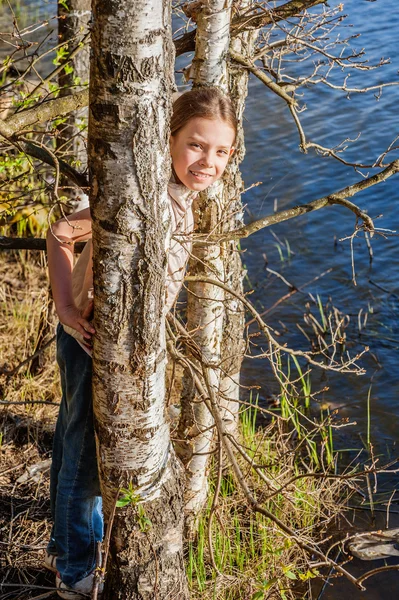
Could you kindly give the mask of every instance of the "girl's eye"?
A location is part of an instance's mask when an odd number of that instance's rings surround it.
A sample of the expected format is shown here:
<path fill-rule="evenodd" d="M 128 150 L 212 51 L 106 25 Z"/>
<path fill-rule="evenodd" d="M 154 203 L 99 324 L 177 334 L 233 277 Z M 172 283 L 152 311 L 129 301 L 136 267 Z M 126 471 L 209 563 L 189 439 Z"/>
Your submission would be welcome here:
<path fill-rule="evenodd" d="M 198 148 L 202 147 L 199 145 L 201 144 L 196 143 L 191 143 L 190 146 Z"/>
<path fill-rule="evenodd" d="M 227 150 L 219 150 L 219 152 L 225 155 L 229 154 L 228 153 Z"/>

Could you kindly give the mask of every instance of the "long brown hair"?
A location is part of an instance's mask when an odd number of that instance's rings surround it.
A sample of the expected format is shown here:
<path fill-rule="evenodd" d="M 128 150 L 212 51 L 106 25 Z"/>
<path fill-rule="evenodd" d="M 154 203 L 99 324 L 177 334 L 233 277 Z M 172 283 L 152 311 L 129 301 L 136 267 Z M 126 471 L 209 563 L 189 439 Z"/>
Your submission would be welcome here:
<path fill-rule="evenodd" d="M 171 120 L 171 135 L 174 136 L 192 118 L 200 117 L 212 120 L 219 119 L 223 121 L 227 124 L 237 133 L 237 119 L 230 99 L 226 96 L 216 87 L 204 87 L 194 89 L 186 92 L 179 96 L 173 104 L 173 114 Z"/>

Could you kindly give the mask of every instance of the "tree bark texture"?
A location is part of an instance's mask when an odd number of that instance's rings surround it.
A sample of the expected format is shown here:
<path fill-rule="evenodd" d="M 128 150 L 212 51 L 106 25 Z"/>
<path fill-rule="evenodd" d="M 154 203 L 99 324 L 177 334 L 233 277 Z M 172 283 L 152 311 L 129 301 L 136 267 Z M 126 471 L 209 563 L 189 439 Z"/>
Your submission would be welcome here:
<path fill-rule="evenodd" d="M 226 430 L 232 434 L 237 433 L 240 390 L 240 374 L 245 345 L 244 338 L 245 312 L 240 302 L 230 294 L 226 294 L 222 345 L 221 350 L 222 377 L 220 383 L 220 391 L 221 403 L 224 409 L 222 414 Z M 243 116 L 248 88 L 248 71 L 230 64 L 229 71 L 229 93 L 235 108 L 238 124 L 238 129 L 236 143 L 236 150 L 230 161 L 224 189 L 224 214 L 229 216 L 224 221 L 224 231 L 233 231 L 243 226 L 243 210 L 241 195 L 244 188 L 240 170 L 240 165 L 245 155 L 245 147 L 243 125 Z M 239 242 L 233 241 L 224 244 L 224 272 L 226 285 L 239 294 L 243 295 L 243 268 L 241 259 Z M 233 39 L 231 45 L 233 50 L 248 57 L 252 56 L 258 31 L 243 32 Z M 251 0 L 241 5 L 243 10 L 253 4 Z"/>
<path fill-rule="evenodd" d="M 181 466 L 172 450 L 165 410 L 165 280 L 169 225 L 167 184 L 170 172 L 169 129 L 174 53 L 171 35 L 170 3 L 166 0 L 126 0 L 122 3 L 94 0 L 90 84 L 89 157 L 91 184 L 90 200 L 92 215 L 95 313 L 94 320 L 96 331 L 93 355 L 93 388 L 99 467 L 104 506 L 105 521 L 109 522 L 119 488 L 130 488 L 133 492 L 130 504 L 116 511 L 110 542 L 110 563 L 106 578 L 106 598 L 137 600 L 188 598 L 182 550 L 183 508 L 183 478 Z M 143 513 L 148 524 L 143 527 Z"/>
<path fill-rule="evenodd" d="M 74 92 L 82 90 L 89 80 L 89 44 L 84 44 L 83 39 L 89 34 L 89 24 L 91 16 L 91 5 L 90 0 L 69 0 L 67 6 L 58 2 L 58 15 L 59 41 L 65 43 L 66 53 L 64 60 L 68 61 L 65 69 L 61 71 L 58 78 L 60 89 L 60 97 L 65 97 Z M 72 158 L 74 164 L 80 172 L 85 172 L 87 168 L 87 138 L 88 108 L 85 107 L 68 115 L 67 120 L 59 126 L 59 134 L 56 140 L 58 150 L 64 158 Z M 65 195 L 76 204 L 77 209 L 82 209 L 87 202 L 87 196 L 78 188 L 70 188 L 66 178 L 62 183 L 66 186 Z M 80 46 L 78 53 L 73 51 Z"/>
<path fill-rule="evenodd" d="M 59 75 L 60 97 L 67 96 L 74 92 L 82 90 L 89 80 L 89 44 L 83 44 L 83 40 L 89 31 L 89 23 L 91 16 L 91 6 L 89 0 L 68 0 L 68 8 L 59 2 L 58 7 L 59 42 L 65 44 L 66 52 L 64 60 L 67 60 L 67 68 L 62 70 Z M 65 153 L 70 154 L 79 162 L 82 172 L 87 168 L 86 134 L 82 135 L 80 126 L 87 127 L 88 108 L 84 107 L 70 115 L 67 121 L 60 126 L 60 134 L 57 141 L 57 146 L 62 148 Z M 70 59 L 71 54 L 80 44 L 82 45 L 78 52 Z"/>
<path fill-rule="evenodd" d="M 189 536 L 195 533 L 198 515 L 206 503 L 208 488 L 208 466 L 213 437 L 213 417 L 203 401 L 198 403 L 190 374 L 186 371 L 183 382 L 182 407 L 178 438 L 185 440 L 180 446 L 182 459 L 186 466 L 186 500 L 185 505 L 186 531 Z M 197 20 L 196 51 L 192 66 L 194 86 L 216 86 L 227 93 L 227 69 L 226 58 L 228 53 L 231 10 L 231 3 L 224 0 L 211 0 L 202 7 Z M 219 389 L 220 373 L 219 367 L 224 313 L 224 291 L 216 286 L 198 282 L 191 282 L 188 288 L 187 329 L 195 332 L 192 336 L 201 349 L 203 359 L 210 365 L 215 365 L 210 371 L 211 384 L 217 394 Z M 205 233 L 221 231 L 221 224 L 223 216 L 221 200 L 223 196 L 223 182 L 217 182 L 213 187 L 200 194 L 194 205 L 195 232 Z M 216 278 L 224 282 L 223 260 L 220 245 L 194 244 L 189 265 L 190 273 L 200 276 Z"/>

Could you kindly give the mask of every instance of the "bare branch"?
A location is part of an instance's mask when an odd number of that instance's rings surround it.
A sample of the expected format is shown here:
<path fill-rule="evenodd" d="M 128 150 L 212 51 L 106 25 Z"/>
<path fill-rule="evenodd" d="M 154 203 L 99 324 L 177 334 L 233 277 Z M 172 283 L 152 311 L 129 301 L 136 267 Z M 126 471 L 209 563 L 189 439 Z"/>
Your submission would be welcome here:
<path fill-rule="evenodd" d="M 74 94 L 67 96 L 49 100 L 50 101 L 42 102 L 32 108 L 19 113 L 14 114 L 5 121 L 0 123 L 0 134 L 7 138 L 9 138 L 30 126 L 36 125 L 53 119 L 57 117 L 64 116 L 88 105 L 89 99 L 89 92 L 87 88 Z"/>
<path fill-rule="evenodd" d="M 339 363 L 320 350 L 319 352 L 307 352 L 299 350 L 294 350 L 284 345 L 279 344 L 272 334 L 272 330 L 263 320 L 253 305 L 247 298 L 231 289 L 230 287 L 215 279 L 199 276 L 186 276 L 184 281 L 200 281 L 217 286 L 221 288 L 239 300 L 254 317 L 260 329 L 265 336 L 271 348 L 269 352 L 259 356 L 259 358 L 266 355 L 270 358 L 275 352 L 282 352 L 289 355 L 303 358 L 310 364 L 322 369 L 344 373 L 354 373 L 358 375 L 363 375 L 365 371 L 356 366 L 356 362 L 368 351 L 368 346 L 364 350 L 352 358 L 349 357 L 345 362 Z M 320 363 L 312 357 L 318 354 L 329 360 L 328 364 Z M 273 367 L 273 360 L 271 362 Z"/>
<path fill-rule="evenodd" d="M 285 4 L 272 10 L 263 10 L 249 15 L 245 13 L 236 17 L 232 22 L 231 27 L 231 37 L 235 37 L 246 30 L 260 29 L 270 24 L 296 16 L 301 12 L 315 6 L 326 3 L 326 0 L 291 0 Z M 196 29 L 185 34 L 174 41 L 176 53 L 176 57 L 185 53 L 194 51 L 195 47 Z"/>
<path fill-rule="evenodd" d="M 241 15 L 232 21 L 232 36 L 236 36 L 243 31 L 262 28 L 267 25 L 298 16 L 303 11 L 321 4 L 326 4 L 327 0 L 292 0 L 272 10 L 268 10 L 262 9 L 262 11 L 251 15 Z"/>
<path fill-rule="evenodd" d="M 230 48 L 230 56 L 234 61 L 243 66 L 252 73 L 266 85 L 266 86 L 283 99 L 290 105 L 296 105 L 296 101 L 293 97 L 288 95 L 281 86 L 268 76 L 265 72 L 258 68 L 251 62 L 241 55 Z"/>
<path fill-rule="evenodd" d="M 242 227 L 233 232 L 229 232 L 221 236 L 207 236 L 206 241 L 213 242 L 215 237 L 222 241 L 246 238 L 259 230 L 313 211 L 318 210 L 326 206 L 338 204 L 344 206 L 353 212 L 357 218 L 362 220 L 366 229 L 372 233 L 374 230 L 374 225 L 371 217 L 357 206 L 347 199 L 362 191 L 387 179 L 393 175 L 399 172 L 399 159 L 392 162 L 387 168 L 373 176 L 359 181 L 354 184 L 334 193 L 303 205 L 297 206 L 260 219 Z M 198 235 L 194 238 L 198 241 Z"/>

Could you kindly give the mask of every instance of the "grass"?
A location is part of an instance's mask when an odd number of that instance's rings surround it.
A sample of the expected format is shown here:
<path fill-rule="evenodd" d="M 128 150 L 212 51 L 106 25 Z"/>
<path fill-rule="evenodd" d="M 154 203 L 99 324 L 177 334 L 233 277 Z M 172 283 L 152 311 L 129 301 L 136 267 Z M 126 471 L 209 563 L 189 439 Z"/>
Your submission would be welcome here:
<path fill-rule="evenodd" d="M 43 354 L 43 366 L 34 378 L 30 372 L 29 365 L 25 365 L 12 377 L 7 377 L 4 371 L 11 370 L 22 362 L 35 351 L 41 316 L 48 329 L 44 342 L 52 336 L 55 330 L 55 318 L 52 312 L 48 314 L 48 283 L 43 261 L 44 257 L 33 253 L 28 257 L 26 251 L 4 253 L 0 262 L 0 331 L 2 342 L 0 346 L 0 366 L 4 374 L 0 376 L 0 394 L 2 400 L 12 401 L 54 400 L 58 397 L 58 387 L 55 363 L 55 344 L 51 345 Z"/>
<path fill-rule="evenodd" d="M 215 564 L 212 563 L 208 540 L 209 519 L 216 476 L 214 463 L 211 475 L 211 495 L 204 515 L 200 520 L 197 539 L 188 546 L 188 574 L 193 600 L 259 600 L 269 598 L 279 598 L 288 599 L 305 597 L 309 580 L 317 575 L 311 572 L 294 542 L 273 523 L 262 515 L 250 512 L 242 492 L 228 471 L 224 472 L 218 505 L 211 526 L 211 537 Z M 263 463 L 270 482 L 269 490 L 259 476 L 250 471 L 248 463 L 241 459 L 241 467 L 246 474 L 247 480 L 258 501 L 299 535 L 312 537 L 322 521 L 326 525 L 341 509 L 337 500 L 341 492 L 341 484 L 330 485 L 311 478 L 300 478 L 283 493 L 279 493 L 269 498 L 270 492 L 284 486 L 288 479 L 305 472 L 305 468 L 316 467 L 308 457 L 306 466 L 300 453 L 287 452 L 292 442 L 290 434 L 284 434 L 276 421 L 265 428 L 257 428 L 257 404 L 241 413 L 241 442 L 247 453 L 259 464 Z"/>

